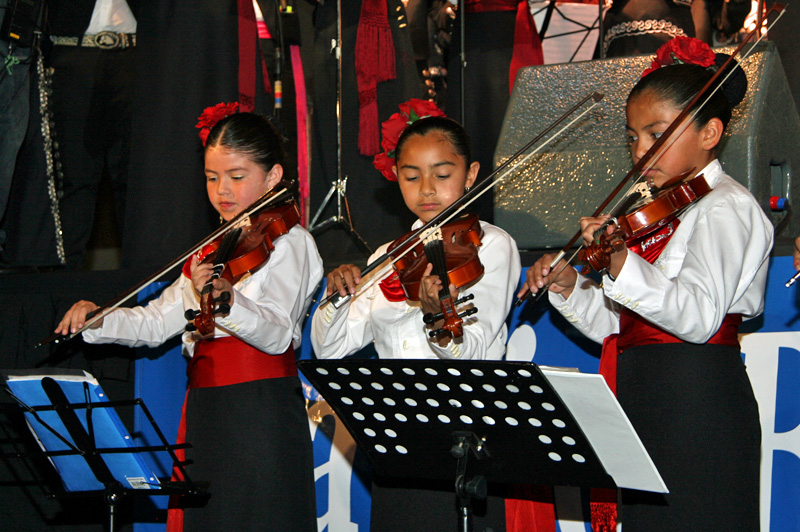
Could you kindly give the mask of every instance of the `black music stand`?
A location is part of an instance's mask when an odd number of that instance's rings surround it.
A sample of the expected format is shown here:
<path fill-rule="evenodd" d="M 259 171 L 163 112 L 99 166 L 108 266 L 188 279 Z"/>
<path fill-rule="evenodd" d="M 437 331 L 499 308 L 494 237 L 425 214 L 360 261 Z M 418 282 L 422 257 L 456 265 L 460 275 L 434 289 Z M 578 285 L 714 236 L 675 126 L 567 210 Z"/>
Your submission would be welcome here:
<path fill-rule="evenodd" d="M 50 369 L 46 370 L 2 370 L 3 383 L 7 392 L 23 408 L 26 422 L 45 455 L 59 473 L 64 491 L 59 496 L 102 493 L 109 512 L 109 531 L 114 532 L 116 504 L 126 495 L 137 493 L 145 495 L 201 495 L 207 487 L 206 483 L 192 482 L 184 468 L 184 463 L 175 455 L 175 450 L 190 447 L 189 444 L 170 445 L 142 400 L 109 401 L 99 384 L 90 374 L 79 370 Z M 136 446 L 114 408 L 120 406 L 140 407 L 162 444 L 154 446 Z M 160 480 L 140 454 L 166 451 L 185 480 L 181 482 Z"/>
<path fill-rule="evenodd" d="M 543 371 L 534 363 L 508 362 L 427 360 L 302 360 L 297 365 L 327 401 L 368 456 L 377 474 L 386 477 L 455 480 L 459 507 L 459 532 L 471 531 L 470 499 L 485 496 L 485 483 L 536 484 L 616 488 L 621 487 L 666 493 L 666 486 L 612 393 L 600 375 L 565 371 Z"/>

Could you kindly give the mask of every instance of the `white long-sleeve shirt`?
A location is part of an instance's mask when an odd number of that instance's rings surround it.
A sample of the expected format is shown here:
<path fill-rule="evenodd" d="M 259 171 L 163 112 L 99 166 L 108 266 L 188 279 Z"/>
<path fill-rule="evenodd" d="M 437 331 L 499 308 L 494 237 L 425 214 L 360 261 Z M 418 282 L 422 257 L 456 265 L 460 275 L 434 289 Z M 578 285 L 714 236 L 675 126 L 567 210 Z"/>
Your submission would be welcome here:
<path fill-rule="evenodd" d="M 233 336 L 266 353 L 280 354 L 286 351 L 291 343 L 296 348 L 301 344 L 303 319 L 316 289 L 323 275 L 323 265 L 312 236 L 297 224 L 286 234 L 274 240 L 275 247 L 266 264 L 251 275 L 247 274 L 234 285 L 234 302 L 228 315 L 216 318 L 215 337 Z M 191 357 L 195 343 L 200 337 L 197 332 L 184 332 L 187 321 L 184 316 L 185 309 L 199 309 L 199 298 L 189 278 L 182 274 L 177 280 L 165 289 L 158 298 L 143 306 L 116 309 L 104 318 L 102 328 L 88 329 L 82 334 L 89 343 L 115 343 L 133 347 L 142 345 L 153 347 L 182 332 L 185 351 Z"/>
<path fill-rule="evenodd" d="M 485 222 L 480 222 L 483 230 L 482 244 L 478 249 L 478 256 L 485 270 L 477 282 L 462 288 L 459 295 L 474 294 L 473 304 L 478 308 L 477 314 L 464 319 L 463 336 L 460 341 L 450 341 L 444 348 L 429 340 L 428 329 L 423 322 L 423 313 L 418 303 L 404 301 L 392 302 L 386 299 L 377 281 L 336 310 L 331 303 L 317 310 L 312 318 L 311 339 L 317 358 L 341 358 L 356 352 L 373 341 L 380 358 L 419 359 L 475 359 L 498 360 L 504 355 L 507 332 L 505 322 L 520 275 L 520 259 L 515 241 L 503 230 Z M 385 244 L 371 257 L 370 262 L 384 254 L 389 245 Z M 419 220 L 414 227 L 421 226 Z"/>
<path fill-rule="evenodd" d="M 702 172 L 713 190 L 679 215 L 680 223 L 658 258 L 652 265 L 628 249 L 624 265 L 614 281 L 606 274 L 601 287 L 580 274 L 575 288 L 568 299 L 551 292 L 549 298 L 554 307 L 588 337 L 600 343 L 608 335 L 619 332 L 619 308 L 624 306 L 657 326 L 687 342 L 704 343 L 717 332 L 725 316 L 730 313 L 741 313 L 745 320 L 759 315 L 763 310 L 769 256 L 773 243 L 773 226 L 748 189 L 724 173 L 719 161 L 713 160 Z"/>

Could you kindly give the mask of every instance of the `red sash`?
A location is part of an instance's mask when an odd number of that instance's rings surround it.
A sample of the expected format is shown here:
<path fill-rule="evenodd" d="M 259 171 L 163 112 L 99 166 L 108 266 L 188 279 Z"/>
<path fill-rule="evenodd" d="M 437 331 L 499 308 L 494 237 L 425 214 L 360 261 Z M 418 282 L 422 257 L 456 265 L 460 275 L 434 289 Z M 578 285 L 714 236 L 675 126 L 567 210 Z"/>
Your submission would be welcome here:
<path fill-rule="evenodd" d="M 393 302 L 399 302 L 407 300 L 402 284 L 399 279 L 397 272 L 394 272 L 379 282 L 379 287 L 388 301 Z"/>
<path fill-rule="evenodd" d="M 188 389 L 198 388 L 224 386 L 258 380 L 294 376 L 298 375 L 293 347 L 290 345 L 287 351 L 279 355 L 267 354 L 234 337 L 223 337 L 208 341 L 200 341 L 195 344 L 195 351 L 187 369 L 189 380 Z M 180 496 L 170 496 L 167 523 L 167 532 L 183 532 L 183 511 Z M 186 399 L 182 408 L 177 438 L 177 443 L 184 443 L 186 434 Z M 183 477 L 178 469 L 173 469 L 172 481 L 182 481 Z M 180 461 L 185 461 L 185 449 L 178 449 L 174 452 Z"/>

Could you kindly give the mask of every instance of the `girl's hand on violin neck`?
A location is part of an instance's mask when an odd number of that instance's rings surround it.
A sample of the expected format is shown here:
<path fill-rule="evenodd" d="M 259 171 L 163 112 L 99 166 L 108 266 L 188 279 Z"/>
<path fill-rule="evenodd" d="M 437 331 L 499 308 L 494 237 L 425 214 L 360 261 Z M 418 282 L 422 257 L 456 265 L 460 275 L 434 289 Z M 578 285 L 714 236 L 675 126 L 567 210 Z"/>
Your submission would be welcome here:
<path fill-rule="evenodd" d="M 211 280 L 213 273 L 213 265 L 209 263 L 200 263 L 196 255 L 194 255 L 190 264 L 190 272 L 193 285 L 199 297 L 207 283 Z M 219 298 L 222 292 L 229 292 L 229 298 L 226 302 L 232 306 L 234 297 L 233 289 L 231 284 L 226 278 L 217 278 L 212 283 L 213 289 L 210 297 L 215 299 Z"/>
<path fill-rule="evenodd" d="M 609 220 L 610 215 L 605 214 L 598 217 L 581 217 L 580 222 L 581 230 L 584 244 L 588 247 L 597 242 L 596 234 L 603 224 Z M 627 257 L 627 248 L 623 246 L 621 250 L 613 252 L 609 255 L 610 259 L 610 263 L 606 271 L 614 278 L 618 276 Z M 605 235 L 609 236 L 617 230 L 617 224 L 611 223 L 605 228 Z"/>
<path fill-rule="evenodd" d="M 195 254 L 192 258 L 190 265 L 190 271 L 192 283 L 198 295 L 202 292 L 204 286 L 208 283 L 212 276 L 213 272 L 213 266 L 209 263 L 201 263 Z"/>
<path fill-rule="evenodd" d="M 213 299 L 219 299 L 223 292 L 228 292 L 229 296 L 225 301 L 229 305 L 232 307 L 234 303 L 234 291 L 232 285 L 228 279 L 224 278 L 219 278 L 212 281 L 213 289 L 211 295 Z"/>
<path fill-rule="evenodd" d="M 581 231 L 584 242 L 584 245 L 589 246 L 596 242 L 596 233 L 601 227 L 610 217 L 610 215 L 605 214 L 598 217 L 580 217 L 580 223 Z M 606 229 L 606 234 L 612 234 L 616 228 L 616 224 L 610 224 Z"/>
<path fill-rule="evenodd" d="M 331 295 L 336 291 L 343 297 L 350 295 L 355 295 L 357 286 L 361 283 L 361 270 L 356 266 L 352 264 L 345 264 L 338 267 L 329 273 L 327 277 L 326 297 Z"/>
<path fill-rule="evenodd" d="M 55 330 L 55 334 L 68 335 L 76 332 L 84 326 L 87 314 L 97 309 L 99 307 L 92 302 L 83 300 L 76 303 L 67 311 Z M 90 328 L 99 328 L 104 321 L 101 319 L 92 324 Z"/>
<path fill-rule="evenodd" d="M 442 311 L 440 300 L 440 292 L 442 288 L 442 282 L 438 275 L 431 275 L 433 266 L 430 262 L 426 267 L 420 281 L 419 296 L 422 312 L 436 314 Z M 454 300 L 458 298 L 458 291 L 454 284 L 450 283 L 449 288 L 450 295 Z"/>
<path fill-rule="evenodd" d="M 556 254 L 546 254 L 536 261 L 526 272 L 526 281 L 524 286 L 517 295 L 523 298 L 528 290 L 532 294 L 536 294 L 543 288 L 549 284 L 548 291 L 561 294 L 564 298 L 568 298 L 571 294 L 577 282 L 577 272 L 567 262 L 562 259 L 552 268 L 550 266 L 555 258 Z"/>

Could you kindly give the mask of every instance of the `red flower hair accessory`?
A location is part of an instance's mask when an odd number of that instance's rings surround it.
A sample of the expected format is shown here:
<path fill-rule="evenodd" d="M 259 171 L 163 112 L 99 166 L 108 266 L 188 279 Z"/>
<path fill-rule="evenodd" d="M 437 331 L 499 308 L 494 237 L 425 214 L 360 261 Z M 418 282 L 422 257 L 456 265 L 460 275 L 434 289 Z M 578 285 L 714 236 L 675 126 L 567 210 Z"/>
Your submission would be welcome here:
<path fill-rule="evenodd" d="M 709 67 L 715 64 L 715 54 L 706 43 L 698 39 L 688 37 L 678 36 L 668 41 L 659 48 L 656 53 L 656 57 L 649 68 L 643 72 L 642 77 L 664 66 L 675 64 L 693 64 L 705 67 Z"/>
<path fill-rule="evenodd" d="M 434 116 L 446 116 L 433 102 L 415 98 L 399 105 L 399 113 L 394 113 L 390 118 L 382 123 L 382 140 L 381 144 L 383 151 L 374 156 L 373 164 L 389 181 L 398 181 L 393 169 L 395 162 L 395 150 L 400 137 L 406 127 L 419 119 Z"/>
<path fill-rule="evenodd" d="M 228 103 L 223 102 L 211 107 L 207 107 L 198 118 L 198 122 L 195 127 L 200 129 L 199 135 L 204 147 L 211 130 L 219 121 L 231 115 L 235 114 L 238 110 L 239 106 L 238 102 Z"/>

